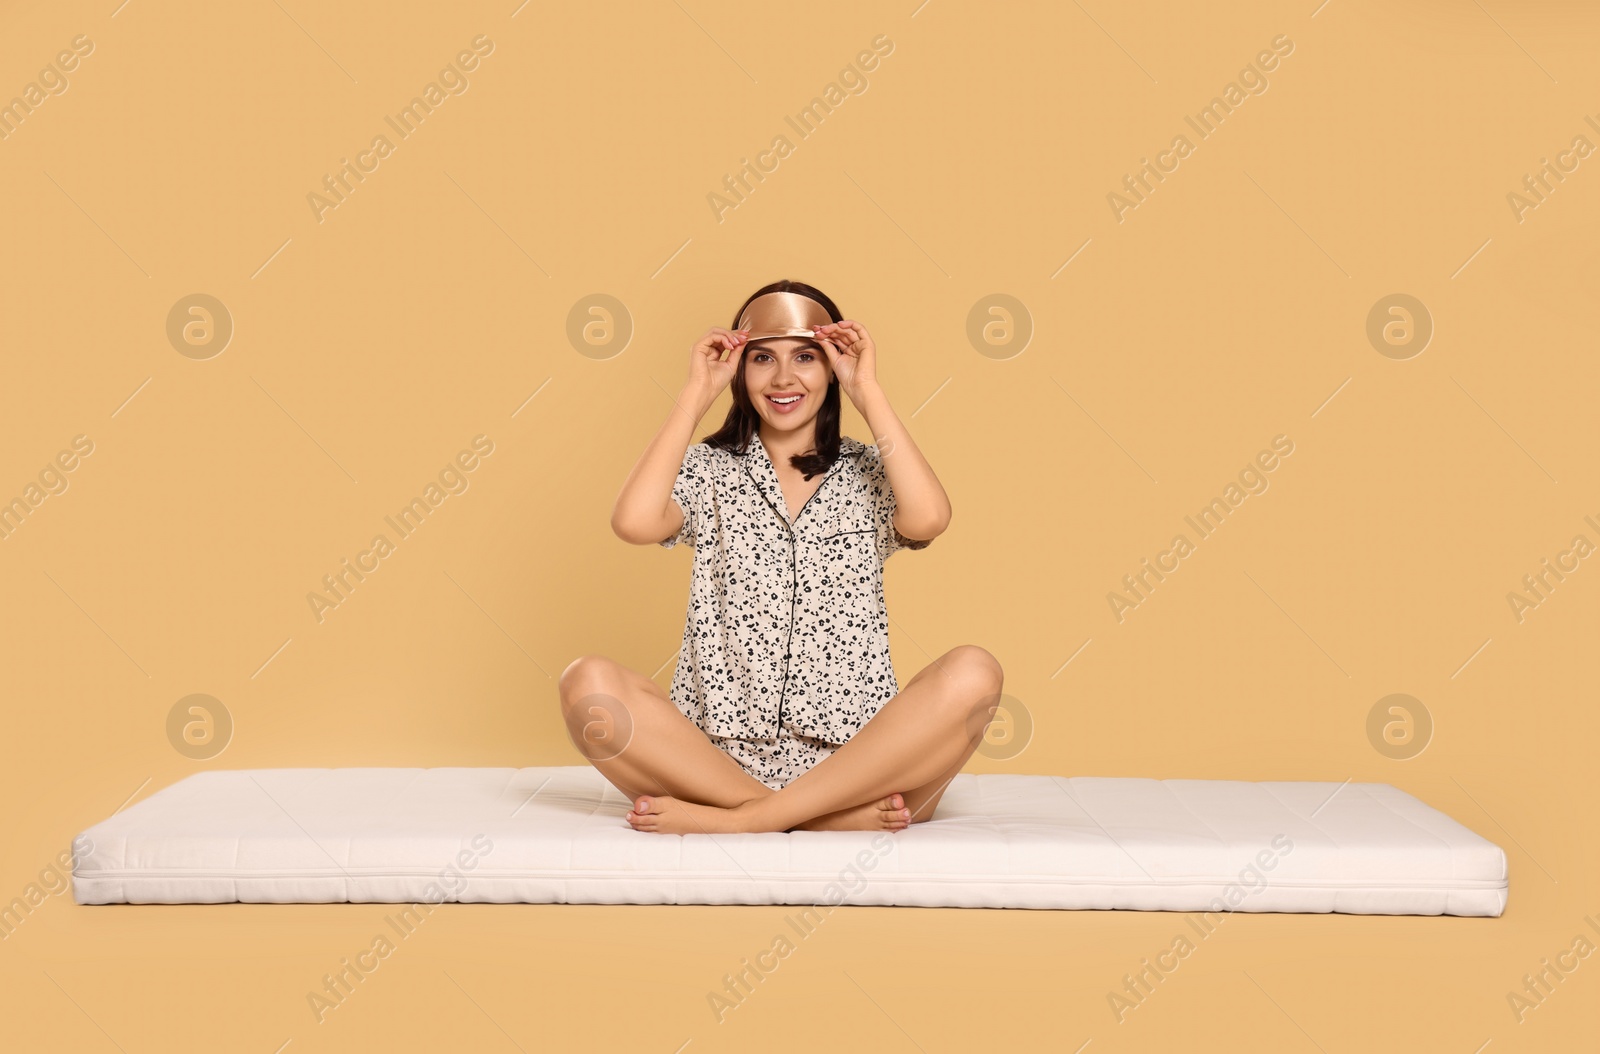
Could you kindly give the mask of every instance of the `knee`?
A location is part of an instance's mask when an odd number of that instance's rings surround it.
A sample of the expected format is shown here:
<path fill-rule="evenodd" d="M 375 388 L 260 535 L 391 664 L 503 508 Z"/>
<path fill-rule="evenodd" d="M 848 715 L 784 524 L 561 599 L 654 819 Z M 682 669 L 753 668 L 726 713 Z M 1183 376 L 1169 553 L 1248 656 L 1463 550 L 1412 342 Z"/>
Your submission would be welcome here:
<path fill-rule="evenodd" d="M 615 757 L 632 740 L 635 727 L 635 712 L 622 697 L 626 671 L 616 661 L 601 655 L 583 655 L 571 662 L 562 672 L 559 682 L 560 714 L 573 741 L 590 761 Z"/>
<path fill-rule="evenodd" d="M 951 674 L 979 696 L 994 696 L 1000 692 L 1003 684 L 1004 672 L 1002 666 L 993 654 L 980 646 L 968 644 L 958 646 L 947 653 L 946 664 Z"/>
<path fill-rule="evenodd" d="M 573 660 L 561 673 L 558 684 L 559 694 L 563 709 L 569 709 L 575 701 L 591 694 L 608 691 L 608 686 L 615 686 L 617 663 L 604 655 L 584 654 Z"/>
<path fill-rule="evenodd" d="M 950 719 L 966 727 L 970 734 L 980 735 L 991 719 L 1000 701 L 1003 681 L 1003 670 L 994 656 L 985 649 L 975 645 L 962 645 L 950 650 L 939 661 L 945 680 L 946 690 L 940 693 L 941 703 Z"/>

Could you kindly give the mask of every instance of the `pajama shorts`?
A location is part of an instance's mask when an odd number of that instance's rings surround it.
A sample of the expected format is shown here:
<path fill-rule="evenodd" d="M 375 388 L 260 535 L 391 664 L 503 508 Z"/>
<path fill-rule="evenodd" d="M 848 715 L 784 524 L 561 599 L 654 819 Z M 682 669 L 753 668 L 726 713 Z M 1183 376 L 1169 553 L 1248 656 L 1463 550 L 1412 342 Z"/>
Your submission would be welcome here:
<path fill-rule="evenodd" d="M 814 738 L 783 733 L 776 739 L 755 739 L 724 737 L 705 733 L 711 743 L 729 756 L 756 780 L 775 791 L 780 789 L 830 755 L 842 745 Z"/>

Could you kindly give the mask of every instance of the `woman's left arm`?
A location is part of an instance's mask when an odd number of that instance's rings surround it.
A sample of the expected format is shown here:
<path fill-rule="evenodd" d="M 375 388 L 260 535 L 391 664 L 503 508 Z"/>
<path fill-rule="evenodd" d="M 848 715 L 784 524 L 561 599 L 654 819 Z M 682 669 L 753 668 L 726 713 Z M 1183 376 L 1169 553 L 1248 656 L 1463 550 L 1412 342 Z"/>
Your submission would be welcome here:
<path fill-rule="evenodd" d="M 875 375 L 875 347 L 869 334 L 859 322 L 848 321 L 815 328 L 844 392 L 864 418 L 874 438 L 895 497 L 894 528 L 907 539 L 932 540 L 947 530 L 952 514 L 950 500 L 935 473 L 892 408 Z"/>
<path fill-rule="evenodd" d="M 948 496 L 931 467 L 892 408 L 883 390 L 875 385 L 864 389 L 851 399 L 867 422 L 878 446 L 884 467 L 895 495 L 896 507 L 893 521 L 895 529 L 904 537 L 915 540 L 932 540 L 947 530 L 952 512 Z"/>

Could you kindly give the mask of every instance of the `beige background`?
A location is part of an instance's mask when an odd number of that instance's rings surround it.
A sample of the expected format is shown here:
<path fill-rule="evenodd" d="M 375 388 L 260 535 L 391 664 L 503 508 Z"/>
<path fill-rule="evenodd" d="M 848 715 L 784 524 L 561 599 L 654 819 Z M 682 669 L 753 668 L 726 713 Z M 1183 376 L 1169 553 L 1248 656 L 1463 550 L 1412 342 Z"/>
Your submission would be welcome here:
<path fill-rule="evenodd" d="M 1600 959 L 1590 958 L 1519 1024 L 1506 996 L 1600 917 L 1592 818 L 1599 571 L 1591 557 L 1519 622 L 1506 595 L 1600 521 L 1594 303 L 1600 157 L 1591 156 L 1520 220 L 1506 197 L 1579 135 L 1600 147 L 1600 16 L 1576 3 L 1081 4 L 825 3 L 778 11 L 731 3 L 338 5 L 103 2 L 0 7 L 0 102 L 20 94 L 81 33 L 94 48 L 0 143 L 3 394 L 0 497 L 15 498 L 80 434 L 94 449 L 0 546 L 7 738 L 0 899 L 19 897 L 83 827 L 202 768 L 580 764 L 555 710 L 556 675 L 577 654 L 602 651 L 668 684 L 682 625 L 691 553 L 625 546 L 606 527 L 612 499 L 682 383 L 690 343 L 762 284 L 784 276 L 818 284 L 877 338 L 886 390 L 953 497 L 955 522 L 933 546 L 887 565 L 894 652 L 902 679 L 954 644 L 982 643 L 1004 663 L 1010 720 L 1033 725 L 1021 754 L 991 745 L 970 772 L 1390 782 L 1506 848 L 1512 893 L 1503 919 L 1235 915 L 1119 1025 L 1105 997 L 1183 929 L 1180 914 L 857 909 L 837 914 L 719 1026 L 705 995 L 780 932 L 787 909 L 447 905 L 319 1025 L 305 995 L 381 928 L 389 905 L 81 907 L 52 895 L 0 944 L 6 1048 L 98 1051 L 966 1049 L 1567 1051 L 1594 1043 Z M 319 624 L 306 599 L 479 434 L 495 445 L 458 493 Z M 1294 453 L 1123 622 L 1106 600 L 1280 433 Z M 306 198 L 481 33 L 494 49 L 344 202 L 317 219 Z M 235 726 L 220 755 L 193 761 L 168 740 L 168 712 L 194 692 L 216 697 Z M 1381 355 L 1365 335 L 1369 310 L 1395 292 L 1419 298 L 1435 327 L 1420 355 Z M 168 312 L 195 292 L 219 299 L 235 329 L 221 354 L 192 359 L 167 339 Z M 1368 712 L 1394 692 L 1415 697 L 1435 726 L 1425 750 L 1397 761 L 1368 739 Z M 1295 47 L 1208 139 L 1185 124 L 1281 34 Z M 978 349 L 967 337 L 969 312 L 996 292 L 1019 300 L 1034 330 L 1026 348 Z M 785 125 L 882 34 L 894 47 L 807 139 Z M 596 292 L 619 299 L 633 332 L 621 352 L 569 342 L 568 314 Z M 1181 133 L 1195 150 L 1120 223 L 1106 196 Z M 719 223 L 707 196 L 782 133 L 795 149 Z"/>

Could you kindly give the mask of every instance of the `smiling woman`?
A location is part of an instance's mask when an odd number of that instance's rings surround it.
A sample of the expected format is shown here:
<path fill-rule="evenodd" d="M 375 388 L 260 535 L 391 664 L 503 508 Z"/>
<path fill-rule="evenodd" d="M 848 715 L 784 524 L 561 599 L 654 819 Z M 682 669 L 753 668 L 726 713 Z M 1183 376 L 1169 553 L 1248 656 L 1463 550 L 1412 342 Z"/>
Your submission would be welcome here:
<path fill-rule="evenodd" d="M 703 441 L 724 450 L 745 450 L 763 420 L 797 438 L 811 431 L 816 451 L 808 456 L 804 445 L 791 462 L 806 482 L 837 460 L 839 448 L 840 388 L 827 362 L 815 330 L 841 320 L 838 310 L 820 291 L 768 287 L 748 300 L 739 312 L 737 328 L 748 340 L 743 356 L 739 356 L 731 385 L 735 403 L 722 427 Z"/>
<path fill-rule="evenodd" d="M 669 694 L 644 675 L 602 655 L 581 655 L 562 672 L 559 697 L 572 739 L 606 778 L 636 801 L 628 820 L 639 831 L 670 834 L 805 830 L 899 830 L 932 817 L 941 795 L 980 742 L 1000 700 L 1003 670 L 992 654 L 972 644 L 953 647 L 901 687 L 890 657 L 882 565 L 897 550 L 926 548 L 950 523 L 950 499 L 876 381 L 876 345 L 861 322 L 843 319 L 831 299 L 807 284 L 783 280 L 756 291 L 735 314 L 734 329 L 711 328 L 692 348 L 689 380 L 617 497 L 610 526 L 624 542 L 695 549 L 683 638 Z M 849 397 L 877 441 L 870 446 L 840 433 L 840 393 Z M 691 444 L 693 428 L 726 387 L 733 401 L 721 429 Z"/>

